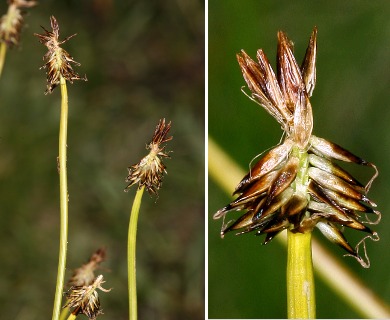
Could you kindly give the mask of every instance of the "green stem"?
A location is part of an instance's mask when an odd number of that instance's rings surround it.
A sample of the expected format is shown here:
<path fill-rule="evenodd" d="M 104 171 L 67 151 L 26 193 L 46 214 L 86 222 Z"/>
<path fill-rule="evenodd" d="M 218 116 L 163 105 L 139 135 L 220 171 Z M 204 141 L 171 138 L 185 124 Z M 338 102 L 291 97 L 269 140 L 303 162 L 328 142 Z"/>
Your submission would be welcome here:
<path fill-rule="evenodd" d="M 129 320 L 137 320 L 137 302 L 136 279 L 136 243 L 137 225 L 140 207 L 145 186 L 140 187 L 142 188 L 137 189 L 131 212 L 128 235 L 128 279 L 129 301 Z"/>
<path fill-rule="evenodd" d="M 67 133 L 68 111 L 68 97 L 67 93 L 66 80 L 61 76 L 60 82 L 61 88 L 61 98 L 62 96 L 61 105 L 60 125 L 59 136 L 59 154 L 58 161 L 60 180 L 60 235 L 59 258 L 57 277 L 55 296 L 52 320 L 59 320 L 63 291 L 66 263 L 67 241 L 68 225 L 68 199 L 67 176 L 67 170 L 66 166 L 67 156 Z"/>
<path fill-rule="evenodd" d="M 62 309 L 60 315 L 59 320 L 63 320 L 67 319 L 67 316 L 70 310 L 69 307 L 66 307 Z"/>
<path fill-rule="evenodd" d="M 67 319 L 68 320 L 72 320 L 76 319 L 77 315 L 76 315 L 72 313 L 71 313 Z"/>
<path fill-rule="evenodd" d="M 7 49 L 7 47 L 5 43 L 6 42 L 1 42 L 0 45 L 0 76 L 1 76 L 5 60 L 6 53 Z"/>
<path fill-rule="evenodd" d="M 287 266 L 287 298 L 288 318 L 311 319 L 315 318 L 315 294 L 312 259 L 311 248 L 311 232 L 305 233 L 294 233 L 288 230 L 288 238 L 287 245 L 288 249 Z"/>

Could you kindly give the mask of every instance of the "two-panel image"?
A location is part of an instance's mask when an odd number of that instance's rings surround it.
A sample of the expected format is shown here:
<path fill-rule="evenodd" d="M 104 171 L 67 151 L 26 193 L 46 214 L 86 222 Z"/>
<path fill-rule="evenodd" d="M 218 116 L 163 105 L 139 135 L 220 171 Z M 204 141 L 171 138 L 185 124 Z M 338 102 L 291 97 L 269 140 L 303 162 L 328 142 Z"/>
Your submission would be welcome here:
<path fill-rule="evenodd" d="M 388 192 L 390 147 L 388 95 L 390 82 L 390 5 L 387 1 L 326 3 L 260 1 L 118 1 L 110 0 L 70 1 L 1 0 L 0 5 L 0 301 L 0 319 L 30 320 L 103 319 L 187 319 L 390 318 L 390 229 Z"/>

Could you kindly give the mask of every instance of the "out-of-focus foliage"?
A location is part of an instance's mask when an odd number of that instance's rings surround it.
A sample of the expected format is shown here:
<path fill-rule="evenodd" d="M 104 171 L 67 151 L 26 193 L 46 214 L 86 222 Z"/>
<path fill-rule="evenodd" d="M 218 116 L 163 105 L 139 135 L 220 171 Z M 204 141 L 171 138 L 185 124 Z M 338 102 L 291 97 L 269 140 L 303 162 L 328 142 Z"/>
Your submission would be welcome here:
<path fill-rule="evenodd" d="M 316 24 L 318 32 L 317 84 L 311 99 L 314 117 L 314 128 L 313 133 L 341 145 L 378 166 L 380 175 L 370 190 L 370 197 L 379 205 L 378 209 L 383 213 L 381 224 L 374 227 L 382 239 L 378 242 L 367 241 L 367 248 L 371 263 L 371 269 L 364 269 L 352 258 L 342 258 L 342 250 L 322 242 L 384 300 L 390 303 L 390 252 L 389 248 L 390 236 L 390 205 L 387 194 L 390 171 L 388 163 L 390 134 L 388 127 L 390 116 L 388 97 L 390 58 L 390 5 L 387 1 L 359 2 L 256 1 L 252 0 L 243 2 L 235 1 L 224 2 L 209 0 L 209 133 L 246 171 L 249 163 L 256 155 L 278 143 L 282 132 L 276 121 L 261 108 L 239 91 L 245 83 L 234 54 L 243 49 L 254 58 L 257 49 L 262 48 L 275 67 L 277 30 L 284 30 L 295 43 L 295 55 L 300 63 L 303 58 L 312 29 Z M 212 214 L 229 202 L 230 199 L 212 181 L 209 186 L 209 284 L 209 318 L 286 318 L 286 251 L 276 241 L 261 247 L 262 239 L 249 234 L 238 236 L 229 233 L 222 241 L 219 236 L 221 221 L 212 221 Z M 318 318 L 353 318 L 359 316 L 317 278 L 316 286 Z M 350 165 L 348 169 L 366 182 L 372 172 L 368 168 L 365 176 L 361 176 L 361 167 Z M 346 229 L 347 237 L 353 245 L 357 242 L 360 235 Z M 319 232 L 314 232 L 319 240 L 324 240 Z"/>
<path fill-rule="evenodd" d="M 47 0 L 28 11 L 19 49 L 8 50 L 0 85 L 0 258 L 0 306 L 4 317 L 21 320 L 49 318 L 52 312 L 58 257 L 59 223 L 59 192 L 57 167 L 60 88 L 45 97 L 46 79 L 44 70 L 40 70 L 45 49 L 32 34 L 41 32 L 40 24 L 50 30 L 49 16 L 54 14 L 60 26 L 60 39 L 77 32 L 76 38 L 64 44 L 64 48 L 82 65 L 75 70 L 81 75 L 87 74 L 88 82 L 76 82 L 68 87 L 70 112 L 68 138 L 69 236 L 67 274 L 84 263 L 97 248 L 104 246 L 107 250 L 107 261 L 102 264 L 106 286 L 114 289 L 108 294 L 100 295 L 105 319 L 126 319 L 128 315 L 126 249 L 128 221 L 135 189 L 124 194 L 127 167 L 137 162 L 146 154 L 145 145 L 149 143 L 159 119 L 164 117 L 172 123 L 171 159 L 166 161 L 168 170 L 158 199 L 144 195 L 138 227 L 138 294 L 140 319 L 202 319 L 204 314 L 204 18 L 203 1 L 119 1 L 105 0 L 83 1 L 61 1 Z M 0 6 L 1 15 L 6 11 L 6 0 Z"/>

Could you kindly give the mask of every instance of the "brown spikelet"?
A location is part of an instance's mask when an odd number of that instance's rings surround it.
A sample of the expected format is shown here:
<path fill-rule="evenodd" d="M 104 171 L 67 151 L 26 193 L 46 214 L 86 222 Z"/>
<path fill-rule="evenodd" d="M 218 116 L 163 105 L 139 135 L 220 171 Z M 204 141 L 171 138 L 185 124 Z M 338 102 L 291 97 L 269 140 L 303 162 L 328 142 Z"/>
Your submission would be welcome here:
<path fill-rule="evenodd" d="M 69 286 L 81 286 L 90 285 L 95 278 L 95 271 L 99 266 L 105 259 L 106 255 L 106 251 L 103 247 L 94 252 L 87 263 L 82 265 L 81 267 L 74 270 L 71 278 L 68 283 Z"/>
<path fill-rule="evenodd" d="M 166 173 L 166 167 L 161 158 L 169 158 L 169 152 L 165 152 L 165 146 L 162 146 L 162 144 L 172 140 L 172 136 L 167 137 L 169 131 L 171 127 L 171 122 L 166 124 L 165 119 L 161 119 L 156 128 L 152 140 L 147 147 L 150 151 L 148 155 L 141 159 L 139 163 L 135 164 L 128 168 L 129 173 L 125 181 L 130 184 L 125 188 L 125 192 L 133 185 L 138 183 L 138 187 L 145 186 L 149 193 L 154 194 L 160 189 L 164 173 Z"/>
<path fill-rule="evenodd" d="M 233 230 L 238 230 L 239 234 L 255 231 L 257 235 L 266 234 L 265 243 L 267 243 L 281 231 L 287 229 L 293 232 L 311 232 L 315 226 L 331 241 L 340 246 L 359 261 L 363 267 L 369 267 L 369 261 L 365 251 L 365 239 L 379 240 L 378 234 L 365 224 L 378 224 L 381 214 L 375 210 L 376 204 L 366 196 L 373 181 L 377 177 L 378 172 L 375 165 L 357 156 L 335 144 L 312 134 L 313 126 L 312 106 L 309 100 L 316 84 L 316 74 L 317 28 L 313 29 L 302 65 L 299 67 L 293 54 L 293 45 L 284 32 L 278 32 L 277 66 L 277 77 L 272 70 L 267 58 L 261 49 L 257 51 L 257 62 L 253 61 L 243 50 L 236 56 L 243 75 L 251 94 L 250 98 L 265 108 L 281 124 L 284 134 L 282 142 L 264 155 L 241 181 L 234 192 L 238 197 L 214 215 L 214 220 L 223 217 L 231 210 L 244 211 L 243 215 L 234 222 L 222 226 L 221 235 Z M 365 186 L 334 162 L 337 161 L 350 162 L 373 168 L 376 172 Z M 368 234 L 353 249 L 342 233 L 343 227 L 354 229 Z M 374 215 L 374 220 L 361 221 L 363 215 Z M 359 253 L 360 244 L 364 251 L 363 257 Z"/>
<path fill-rule="evenodd" d="M 81 63 L 76 62 L 73 58 L 67 51 L 59 46 L 64 43 L 76 35 L 76 34 L 67 37 L 63 40 L 59 41 L 59 26 L 55 17 L 51 16 L 50 18 L 52 31 L 48 31 L 43 26 L 44 34 L 33 34 L 39 38 L 39 41 L 47 47 L 48 51 L 43 58 L 46 62 L 42 68 L 46 69 L 47 77 L 47 89 L 45 94 L 50 93 L 60 84 L 60 78 L 62 77 L 71 83 L 75 80 L 82 80 L 87 81 L 86 76 L 80 77 L 72 68 L 71 63 L 79 67 Z"/>
<path fill-rule="evenodd" d="M 101 285 L 105 282 L 102 275 L 100 275 L 89 285 L 77 286 L 71 287 L 67 295 L 67 302 L 64 307 L 68 307 L 74 310 L 71 313 L 75 315 L 82 314 L 86 315 L 89 319 L 94 320 L 98 315 L 102 314 L 102 310 L 100 304 L 100 302 L 97 290 L 98 289 L 104 292 L 108 292 L 112 289 L 104 289 Z"/>
<path fill-rule="evenodd" d="M 7 46 L 11 48 L 18 45 L 20 40 L 20 35 L 23 25 L 24 21 L 22 8 L 29 8 L 34 6 L 38 3 L 36 1 L 18 0 L 8 0 L 8 9 L 7 13 L 0 18 L 0 42 L 3 42 L 7 44 Z"/>

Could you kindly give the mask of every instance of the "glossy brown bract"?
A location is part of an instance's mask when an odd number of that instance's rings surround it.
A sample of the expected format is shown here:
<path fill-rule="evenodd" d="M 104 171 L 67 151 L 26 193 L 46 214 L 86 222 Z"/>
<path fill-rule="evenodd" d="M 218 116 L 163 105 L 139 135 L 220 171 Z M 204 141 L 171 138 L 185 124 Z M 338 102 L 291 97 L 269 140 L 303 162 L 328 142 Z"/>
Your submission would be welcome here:
<path fill-rule="evenodd" d="M 377 233 L 369 228 L 366 224 L 378 224 L 380 219 L 380 212 L 374 209 L 377 205 L 367 197 L 371 184 L 378 174 L 376 166 L 333 143 L 313 135 L 313 122 L 312 107 L 309 99 L 313 92 L 316 82 L 317 29 L 314 28 L 301 66 L 299 67 L 293 54 L 293 44 L 283 31 L 278 32 L 277 67 L 277 76 L 273 71 L 265 54 L 261 49 L 257 51 L 257 62 L 253 60 L 242 50 L 237 57 L 243 76 L 251 93 L 250 98 L 259 104 L 278 121 L 284 132 L 282 142 L 264 155 L 241 181 L 234 192 L 239 197 L 213 215 L 215 219 L 223 217 L 231 210 L 244 211 L 243 215 L 234 222 L 223 226 L 221 232 L 222 237 L 229 231 L 236 230 L 240 234 L 255 231 L 257 235 L 266 234 L 264 243 L 268 243 L 280 232 L 285 229 L 300 233 L 311 232 L 315 226 L 323 233 L 326 238 L 342 247 L 365 267 L 369 267 L 369 261 L 366 254 L 364 242 L 366 238 L 379 239 Z M 365 186 L 334 162 L 337 160 L 372 167 L 376 172 Z M 343 226 L 367 233 L 354 249 L 345 238 L 342 231 Z M 363 246 L 364 254 L 359 254 L 359 246 Z"/>

